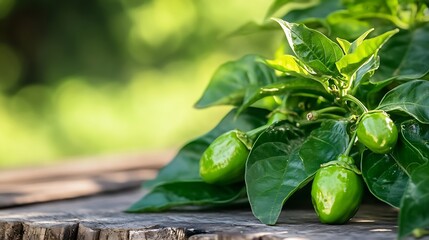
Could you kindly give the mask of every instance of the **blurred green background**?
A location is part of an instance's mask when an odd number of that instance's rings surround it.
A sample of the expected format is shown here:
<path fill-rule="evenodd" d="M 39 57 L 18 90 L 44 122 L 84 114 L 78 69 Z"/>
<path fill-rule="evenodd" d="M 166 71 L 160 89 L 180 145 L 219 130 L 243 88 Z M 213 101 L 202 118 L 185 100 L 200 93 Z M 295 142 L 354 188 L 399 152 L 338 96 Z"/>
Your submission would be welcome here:
<path fill-rule="evenodd" d="M 219 65 L 248 53 L 256 53 L 269 57 L 278 44 L 281 34 L 270 32 L 242 36 L 224 37 L 240 26 L 252 20 L 261 22 L 270 2 L 262 0 L 249 1 L 241 0 L 165 0 L 143 1 L 127 0 L 119 1 L 85 1 L 81 0 L 60 2 L 42 0 L 30 1 L 0 0 L 0 168 L 28 166 L 48 163 L 75 156 L 138 152 L 177 149 L 186 142 L 209 130 L 230 109 L 226 107 L 198 110 L 192 107 L 202 93 L 213 73 Z"/>

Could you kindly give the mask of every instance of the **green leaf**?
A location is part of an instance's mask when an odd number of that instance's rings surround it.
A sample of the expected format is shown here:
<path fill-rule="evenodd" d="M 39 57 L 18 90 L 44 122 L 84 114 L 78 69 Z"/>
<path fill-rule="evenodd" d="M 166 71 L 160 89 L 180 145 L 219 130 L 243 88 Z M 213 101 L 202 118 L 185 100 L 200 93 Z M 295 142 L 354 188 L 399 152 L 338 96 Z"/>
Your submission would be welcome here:
<path fill-rule="evenodd" d="M 394 77 L 400 79 L 417 79 L 426 75 L 429 71 L 429 53 L 428 49 L 429 29 L 429 24 L 427 24 L 422 27 L 417 28 L 412 31 L 406 31 L 404 30 L 392 37 L 380 52 L 381 64 L 379 69 L 375 74 L 372 80 L 375 82 Z"/>
<path fill-rule="evenodd" d="M 361 169 L 362 175 L 371 193 L 380 200 L 394 207 L 399 208 L 401 200 L 409 179 L 407 174 L 389 154 L 379 154 L 371 153 L 369 154 L 362 154 L 361 165 Z"/>
<path fill-rule="evenodd" d="M 199 173 L 199 162 L 202 154 L 214 139 L 223 133 L 233 129 L 239 129 L 243 131 L 249 131 L 266 123 L 266 117 L 269 111 L 253 108 L 249 108 L 235 119 L 236 115 L 236 110 L 233 110 L 226 115 L 216 127 L 206 134 L 188 143 L 180 149 L 180 150 L 170 163 L 160 170 L 157 176 L 154 180 L 148 181 L 144 183 L 144 187 L 149 188 L 169 182 L 182 181 L 192 181 L 201 180 Z"/>
<path fill-rule="evenodd" d="M 429 126 L 420 123 L 414 120 L 409 120 L 401 123 L 401 137 L 392 153 L 384 155 L 376 154 L 372 153 L 362 158 L 361 165 L 362 174 L 369 189 L 377 198 L 395 207 L 400 207 L 400 237 L 410 234 L 414 228 L 423 227 L 429 223 L 429 215 L 420 213 L 421 212 L 427 212 L 429 189 L 422 186 L 429 186 L 429 169 L 426 167 L 423 174 L 421 171 L 422 166 L 426 166 L 428 161 L 427 156 L 429 153 Z M 425 222 L 427 224 L 418 225 Z M 417 191 L 414 189 L 421 188 Z"/>
<path fill-rule="evenodd" d="M 299 59 L 320 75 L 337 75 L 337 70 L 334 63 L 343 57 L 343 53 L 340 47 L 334 42 L 318 31 L 308 28 L 302 24 L 290 23 L 280 19 L 272 19 L 278 22 L 284 31 L 290 47 L 297 57 Z"/>
<path fill-rule="evenodd" d="M 261 87 L 249 88 L 246 94 L 242 105 L 238 111 L 239 113 L 243 110 L 250 106 L 257 101 L 265 97 L 270 96 L 281 95 L 287 93 L 295 92 L 316 94 L 316 95 L 324 97 L 328 99 L 333 99 L 333 96 L 328 93 L 325 89 L 322 84 L 317 81 L 310 79 L 304 78 L 289 77 L 285 78 L 281 78 L 281 80 L 276 83 Z"/>
<path fill-rule="evenodd" d="M 398 236 L 402 238 L 412 233 L 413 230 L 417 228 L 425 228 L 429 226 L 429 213 L 428 209 L 429 203 L 429 164 L 425 164 L 415 169 L 411 175 L 409 183 L 405 192 L 402 200 L 401 205 L 399 216 L 399 227 Z"/>
<path fill-rule="evenodd" d="M 361 41 L 361 44 L 356 43 L 355 45 L 357 45 L 352 53 L 347 54 L 339 60 L 336 64 L 338 71 L 347 79 L 352 79 L 352 77 L 359 68 L 368 61 L 368 59 L 374 55 L 377 55 L 378 51 L 389 38 L 400 30 L 395 29 L 373 38 Z M 365 36 L 370 32 L 366 32 L 360 37 Z M 353 50 L 352 48 L 353 44 L 349 50 Z"/>
<path fill-rule="evenodd" d="M 348 53 L 352 53 L 356 51 L 357 47 L 361 45 L 364 41 L 367 36 L 375 29 L 373 28 L 372 28 L 368 30 L 361 35 L 355 40 L 351 43 Z"/>
<path fill-rule="evenodd" d="M 273 60 L 267 60 L 265 61 L 267 65 L 276 70 L 286 73 L 290 74 L 304 77 L 308 78 L 312 78 L 310 72 L 313 72 L 312 69 L 308 69 L 300 60 L 295 57 L 291 55 L 283 55 Z"/>
<path fill-rule="evenodd" d="M 304 132 L 285 122 L 280 123 L 272 126 L 262 133 L 256 141 L 252 150 L 249 155 L 246 165 L 246 169 L 245 178 L 248 197 L 254 216 L 259 219 L 262 223 L 271 225 L 276 223 L 284 203 L 293 193 L 307 183 L 312 174 L 306 171 L 298 153 L 299 148 L 304 140 L 305 136 Z"/>
<path fill-rule="evenodd" d="M 342 121 L 326 121 L 321 127 L 313 131 L 309 137 L 305 140 L 306 133 L 287 123 L 281 122 L 269 128 L 263 133 L 259 137 L 256 141 L 247 161 L 245 174 L 248 197 L 252 208 L 253 214 L 262 222 L 266 224 L 275 224 L 286 200 L 295 192 L 307 184 L 322 164 L 335 159 L 346 149 L 348 141 L 348 136 L 346 130 L 346 122 Z"/>
<path fill-rule="evenodd" d="M 177 182 L 165 183 L 157 186 L 126 210 L 128 212 L 156 212 L 161 211 L 175 207 L 190 205 L 200 205 L 198 206 L 207 205 L 221 205 L 233 202 L 235 200 L 244 195 L 244 189 L 241 184 L 237 185 L 220 186 L 208 184 L 201 181 L 181 182 Z"/>
<path fill-rule="evenodd" d="M 401 132 L 402 136 L 408 145 L 412 146 L 415 150 L 415 151 L 419 153 L 420 159 L 428 161 L 429 159 L 429 125 L 422 124 L 412 120 L 401 123 Z"/>
<path fill-rule="evenodd" d="M 299 155 L 302 159 L 306 169 L 307 173 L 313 173 L 319 169 L 320 164 L 334 160 L 341 154 L 345 151 L 348 145 L 349 141 L 349 137 L 347 131 L 347 121 L 338 121 L 328 120 L 323 123 L 320 128 L 314 130 L 303 144 L 299 152 Z"/>
<path fill-rule="evenodd" d="M 342 49 L 345 55 L 346 54 L 349 52 L 349 51 L 351 44 L 350 42 L 344 39 L 340 38 L 336 38 L 337 41 Z"/>
<path fill-rule="evenodd" d="M 394 150 L 392 154 L 395 158 L 395 159 L 410 176 L 414 170 L 420 166 L 428 162 L 429 154 L 429 126 L 419 123 L 414 120 L 409 120 L 401 123 L 400 140 Z"/>
<path fill-rule="evenodd" d="M 247 55 L 236 61 L 229 62 L 222 65 L 214 74 L 202 96 L 195 105 L 196 108 L 204 108 L 216 105 L 240 105 L 242 101 L 247 88 L 251 86 L 263 86 L 275 82 L 276 78 L 274 71 L 263 63 L 263 59 L 258 56 L 252 55 Z"/>
<path fill-rule="evenodd" d="M 410 115 L 422 123 L 429 124 L 429 81 L 421 80 L 413 80 L 400 85 L 386 93 L 382 100 L 377 108 L 386 111 L 392 111 L 397 110 L 406 113 Z"/>
<path fill-rule="evenodd" d="M 379 57 L 374 55 L 373 55 L 365 62 L 358 68 L 352 77 L 353 82 L 352 87 L 353 87 L 353 91 L 363 82 L 367 82 L 377 69 L 378 69 L 379 65 Z"/>

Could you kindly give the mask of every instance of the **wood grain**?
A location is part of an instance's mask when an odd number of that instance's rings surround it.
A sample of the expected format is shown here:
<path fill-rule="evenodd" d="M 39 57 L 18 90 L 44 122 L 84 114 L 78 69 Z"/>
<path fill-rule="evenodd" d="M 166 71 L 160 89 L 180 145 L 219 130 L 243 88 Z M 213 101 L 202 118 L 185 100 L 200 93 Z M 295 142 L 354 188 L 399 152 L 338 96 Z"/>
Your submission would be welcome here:
<path fill-rule="evenodd" d="M 328 225 L 320 224 L 312 208 L 286 209 L 282 213 L 276 226 L 268 226 L 260 223 L 252 214 L 249 208 L 208 210 L 202 211 L 173 211 L 161 213 L 128 214 L 121 211 L 145 194 L 140 190 L 134 190 L 98 196 L 19 207 L 0 210 L 0 239 L 10 240 L 35 239 L 77 239 L 81 240 L 120 239 L 128 240 L 153 239 L 186 239 L 197 240 L 220 239 L 323 239 L 395 239 L 397 229 L 396 220 L 398 212 L 386 205 L 363 205 L 354 218 L 347 225 Z"/>
<path fill-rule="evenodd" d="M 396 227 L 397 211 L 386 205 L 376 204 L 364 204 L 353 219 L 346 225 L 328 225 L 320 224 L 312 207 L 287 208 L 281 213 L 278 223 L 274 226 L 268 226 L 260 223 L 253 215 L 249 208 L 220 209 L 212 210 L 187 210 L 158 213 L 134 214 L 125 213 L 122 211 L 147 193 L 139 188 L 141 182 L 154 177 L 159 167 L 168 162 L 175 154 L 171 153 L 109 157 L 105 159 L 88 159 L 78 162 L 61 164 L 47 168 L 27 169 L 16 170 L 0 173 L 0 211 L 0 240 L 146 240 L 161 239 L 218 240 L 241 239 L 246 240 L 315 239 L 319 240 L 348 239 L 396 239 Z"/>
<path fill-rule="evenodd" d="M 114 156 L 95 157 L 66 162 L 51 166 L 0 171 L 0 208 L 65 199 L 74 198 L 107 192 L 117 191 L 127 189 L 139 187 L 142 182 L 155 177 L 158 169 L 169 161 L 174 156 L 174 152 L 169 152 Z"/>

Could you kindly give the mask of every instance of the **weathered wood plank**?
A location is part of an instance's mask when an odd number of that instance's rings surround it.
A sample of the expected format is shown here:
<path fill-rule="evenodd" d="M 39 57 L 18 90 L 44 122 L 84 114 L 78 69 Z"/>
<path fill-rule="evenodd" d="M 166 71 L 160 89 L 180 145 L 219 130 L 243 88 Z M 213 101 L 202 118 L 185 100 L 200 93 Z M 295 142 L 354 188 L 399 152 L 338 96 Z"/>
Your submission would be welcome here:
<path fill-rule="evenodd" d="M 71 190 L 75 191 L 80 189 L 84 191 L 88 188 L 103 188 L 120 183 L 124 183 L 124 184 L 138 180 L 142 178 L 151 178 L 156 175 L 157 170 L 151 169 L 136 169 L 138 170 L 126 171 L 120 171 L 109 173 L 102 173 L 92 176 L 80 176 L 72 178 L 59 178 L 52 181 L 17 183 L 12 183 L 5 185 L 0 185 L 0 193 L 7 194 L 22 194 L 38 192 L 42 195 L 46 195 L 53 189 L 57 190 L 61 185 L 67 191 Z M 132 182 L 130 186 L 136 186 Z"/>
<path fill-rule="evenodd" d="M 80 224 L 78 230 L 77 240 L 96 240 L 100 239 L 100 229 L 95 229 L 89 228 L 85 226 L 82 224 Z"/>
<path fill-rule="evenodd" d="M 107 228 L 105 229 L 101 229 L 100 232 L 99 240 L 128 240 L 129 238 L 129 234 L 127 229 L 123 229 Z"/>
<path fill-rule="evenodd" d="M 78 225 L 77 223 L 69 222 L 65 223 L 61 222 L 39 223 L 41 222 L 29 222 L 23 224 L 23 235 L 22 240 L 43 240 L 47 239 L 52 240 L 76 240 L 77 236 L 77 229 Z"/>
<path fill-rule="evenodd" d="M 129 171 L 100 174 L 96 176 L 80 177 L 69 179 L 59 179 L 55 181 L 43 182 L 10 184 L 6 186 L 0 186 L 0 208 L 2 208 L 19 205 L 43 202 L 80 197 L 106 192 L 135 188 L 141 185 L 141 182 L 152 178 L 156 176 L 157 170 L 145 169 Z"/>
<path fill-rule="evenodd" d="M 249 208 L 235 209 L 221 209 L 209 211 L 174 211 L 162 213 L 128 214 L 121 211 L 145 193 L 138 191 L 129 191 L 121 193 L 64 201 L 13 208 L 0 211 L 0 236 L 7 240 L 36 239 L 57 239 L 102 240 L 121 239 L 127 240 L 154 239 L 187 239 L 196 240 L 219 239 L 271 239 L 275 240 L 289 238 L 314 239 L 395 239 L 397 228 L 396 221 L 397 211 L 386 205 L 372 205 L 364 204 L 353 219 L 347 225 L 328 225 L 320 224 L 312 208 L 290 209 L 284 210 L 280 216 L 278 224 L 274 226 L 268 226 L 260 223 L 252 214 Z"/>
<path fill-rule="evenodd" d="M 169 239 L 186 240 L 187 238 L 185 229 L 181 228 L 177 228 L 165 227 L 166 228 L 154 229 L 130 230 L 129 231 L 129 240 L 158 240 Z"/>
<path fill-rule="evenodd" d="M 23 227 L 22 222 L 18 221 L 0 221 L 0 239 L 20 240 L 22 239 L 23 233 Z"/>
<path fill-rule="evenodd" d="M 0 171 L 0 208 L 57 200 L 73 198 L 107 192 L 136 188 L 141 185 L 141 182 L 155 177 L 157 172 L 160 167 L 170 160 L 173 155 L 172 151 L 162 153 L 113 157 L 99 158 L 92 158 L 72 163 L 67 162 L 53 166 L 30 169 L 21 169 L 6 171 Z"/>

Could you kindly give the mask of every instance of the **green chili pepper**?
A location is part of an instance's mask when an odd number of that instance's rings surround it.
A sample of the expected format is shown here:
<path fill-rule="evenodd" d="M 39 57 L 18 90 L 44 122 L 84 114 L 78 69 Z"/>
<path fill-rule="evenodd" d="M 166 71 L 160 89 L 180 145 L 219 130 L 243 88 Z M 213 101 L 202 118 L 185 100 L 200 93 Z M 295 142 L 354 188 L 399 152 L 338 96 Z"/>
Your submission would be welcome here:
<path fill-rule="evenodd" d="M 348 221 L 357 211 L 359 207 L 363 193 L 363 185 L 360 176 L 353 171 L 340 165 L 335 165 L 333 164 L 319 169 L 316 174 L 313 181 L 311 193 L 313 205 L 320 221 L 327 224 L 342 224 Z"/>
<path fill-rule="evenodd" d="M 357 130 L 357 134 L 358 140 L 372 151 L 376 153 L 384 154 L 390 152 L 394 147 L 397 141 L 398 133 L 397 128 L 394 123 L 384 111 L 372 111 L 364 114 L 358 124 Z"/>
<path fill-rule="evenodd" d="M 205 182 L 215 184 L 229 184 L 245 180 L 244 179 L 244 174 L 245 164 L 249 151 L 248 147 L 244 144 L 242 139 L 248 138 L 247 137 L 246 133 L 236 130 L 232 130 L 221 135 L 213 141 L 203 154 L 200 161 L 200 175 Z"/>

